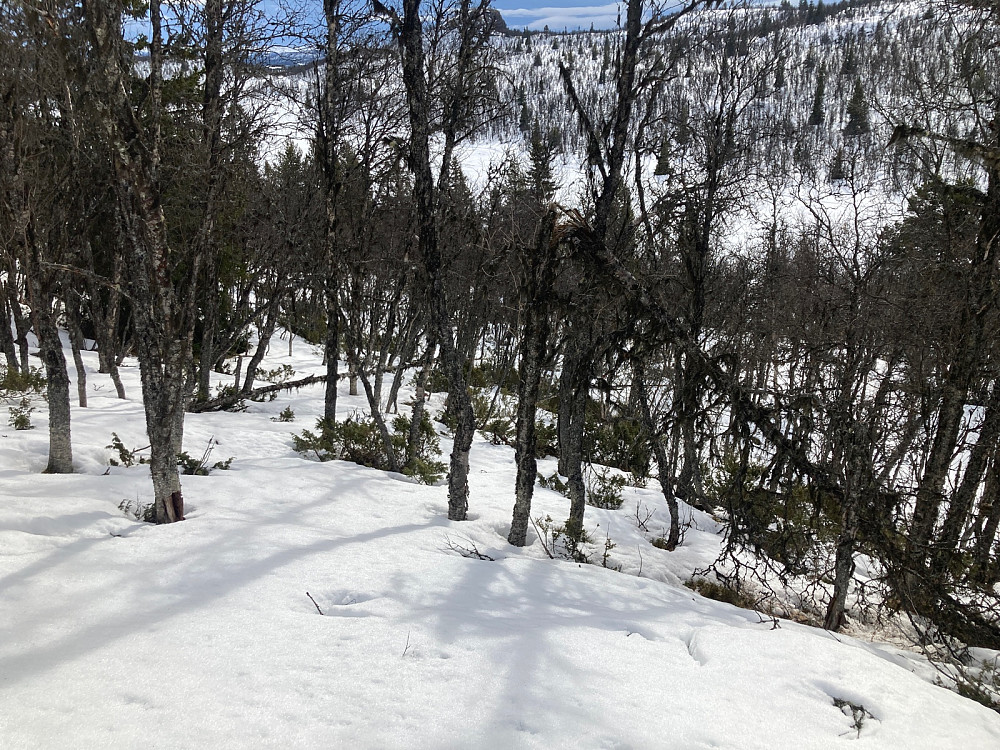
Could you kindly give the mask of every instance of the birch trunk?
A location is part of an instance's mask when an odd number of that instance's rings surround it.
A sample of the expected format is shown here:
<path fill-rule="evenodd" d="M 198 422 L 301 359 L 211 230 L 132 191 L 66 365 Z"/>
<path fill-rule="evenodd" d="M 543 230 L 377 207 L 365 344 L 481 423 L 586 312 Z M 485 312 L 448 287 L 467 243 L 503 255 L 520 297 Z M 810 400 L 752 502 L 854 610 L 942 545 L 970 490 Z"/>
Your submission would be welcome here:
<path fill-rule="evenodd" d="M 188 400 L 188 380 L 193 364 L 192 350 L 200 257 L 197 251 L 181 258 L 169 245 L 159 185 L 160 124 L 163 53 L 159 2 L 150 4 L 149 117 L 139 117 L 127 96 L 133 63 L 125 52 L 121 28 L 122 5 L 110 0 L 96 0 L 85 5 L 85 16 L 94 54 L 89 83 L 95 91 L 96 114 L 112 157 L 128 284 L 131 294 L 136 351 L 139 359 L 147 432 L 150 440 L 151 466 L 156 523 L 183 520 L 183 500 L 175 456 L 182 443 L 183 416 Z"/>
<path fill-rule="evenodd" d="M 54 316 L 45 302 L 41 304 L 35 317 L 41 356 L 45 367 L 47 382 L 47 396 L 49 411 L 49 454 L 45 473 L 52 474 L 73 473 L 73 459 L 71 443 L 70 392 L 67 366 Z"/>
<path fill-rule="evenodd" d="M 515 453 L 517 471 L 515 483 L 515 501 L 508 543 L 520 547 L 525 545 L 537 468 L 536 453 L 536 418 L 538 397 L 550 329 L 547 300 L 551 291 L 554 268 L 551 244 L 555 216 L 551 211 L 541 220 L 535 245 L 527 260 L 526 279 L 523 308 L 523 333 L 519 348 L 519 369 Z"/>

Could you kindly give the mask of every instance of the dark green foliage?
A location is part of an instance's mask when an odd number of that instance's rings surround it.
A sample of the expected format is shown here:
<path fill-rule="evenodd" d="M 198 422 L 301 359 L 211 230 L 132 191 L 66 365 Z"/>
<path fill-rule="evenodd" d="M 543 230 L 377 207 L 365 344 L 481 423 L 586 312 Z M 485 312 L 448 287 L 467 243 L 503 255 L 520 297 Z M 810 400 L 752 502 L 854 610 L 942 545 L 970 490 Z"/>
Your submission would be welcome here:
<path fill-rule="evenodd" d="M 514 423 L 510 418 L 502 416 L 493 419 L 482 429 L 491 444 L 496 445 L 511 445 L 514 438 Z"/>
<path fill-rule="evenodd" d="M 886 237 L 899 270 L 909 279 L 907 285 L 899 285 L 900 305 L 910 310 L 907 321 L 907 332 L 912 333 L 914 342 L 933 342 L 934 347 L 947 355 L 957 345 L 952 326 L 959 313 L 969 282 L 970 261 L 974 255 L 980 214 L 983 208 L 983 194 L 970 183 L 951 185 L 935 179 L 922 184 L 909 200 L 909 216 Z"/>
<path fill-rule="evenodd" d="M 1000 670 L 997 659 L 972 667 L 966 667 L 960 666 L 955 677 L 955 692 L 992 710 L 1000 713 Z"/>
<path fill-rule="evenodd" d="M 30 419 L 30 415 L 34 411 L 34 407 L 28 397 L 23 397 L 17 406 L 9 406 L 9 425 L 16 430 L 28 430 L 33 429 Z"/>
<path fill-rule="evenodd" d="M 852 76 L 856 75 L 858 66 L 856 57 L 853 50 L 849 48 L 845 53 L 840 71 L 840 76 Z"/>
<path fill-rule="evenodd" d="M 610 565 L 610 553 L 617 545 L 611 541 L 610 536 L 607 534 L 603 550 L 601 563 L 602 567 L 614 570 L 618 572 L 622 571 L 622 565 Z"/>
<path fill-rule="evenodd" d="M 289 313 L 283 323 L 290 329 L 293 334 L 314 345 L 321 345 L 327 338 L 327 326 L 325 316 L 325 310 L 318 300 L 307 300 L 296 302 L 294 313 Z"/>
<path fill-rule="evenodd" d="M 232 396 L 236 396 L 240 391 L 239 387 L 233 384 L 224 384 L 217 387 L 214 397 L 216 399 L 224 399 Z M 244 399 L 238 399 L 230 406 L 225 410 L 231 412 L 244 412 L 248 409 Z"/>
<path fill-rule="evenodd" d="M 691 141 L 694 134 L 692 129 L 690 105 L 687 101 L 683 101 L 680 105 L 676 120 L 674 139 L 679 146 L 687 146 Z"/>
<path fill-rule="evenodd" d="M 817 83 L 814 95 L 810 116 L 808 122 L 809 127 L 817 127 L 823 124 L 825 116 L 825 108 L 824 104 L 825 96 L 825 73 L 821 70 L 817 77 Z"/>
<path fill-rule="evenodd" d="M 297 372 L 287 363 L 274 368 L 268 369 L 259 369 L 255 375 L 258 379 L 272 383 L 284 383 L 291 379 Z"/>
<path fill-rule="evenodd" d="M 290 406 L 287 406 L 280 412 L 278 416 L 271 418 L 271 421 L 278 422 L 284 422 L 286 423 L 294 421 L 295 417 L 294 412 Z"/>
<path fill-rule="evenodd" d="M 9 405 L 9 425 L 16 430 L 28 430 L 33 429 L 30 417 L 35 408 L 31 402 L 31 395 L 44 395 L 46 388 L 46 379 L 42 368 L 30 367 L 26 373 L 0 366 L 1 375 L 0 380 L 0 399 L 16 402 Z"/>
<path fill-rule="evenodd" d="M 626 478 L 604 467 L 597 469 L 592 466 L 588 477 L 586 499 L 588 505 L 604 509 L 617 510 L 623 505 L 622 489 L 626 484 Z"/>
<path fill-rule="evenodd" d="M 670 170 L 670 139 L 664 138 L 661 144 L 656 165 L 654 171 L 654 176 L 664 176 L 668 174 Z"/>
<path fill-rule="evenodd" d="M 845 135 L 852 136 L 858 136 L 870 132 L 870 125 L 869 106 L 860 79 L 855 79 L 852 96 L 847 106 L 848 122 L 845 128 Z"/>
<path fill-rule="evenodd" d="M 336 423 L 325 431 L 332 431 L 335 435 L 339 432 L 340 443 L 342 447 L 342 459 L 362 465 L 385 470 L 388 468 L 383 446 L 374 422 L 370 417 L 356 415 L 340 423 Z"/>
<path fill-rule="evenodd" d="M 447 465 L 443 462 L 417 456 L 411 464 L 402 468 L 402 473 L 415 479 L 421 484 L 430 485 L 438 483 L 447 473 Z"/>
<path fill-rule="evenodd" d="M 568 484 L 562 480 L 558 473 L 554 473 L 548 477 L 538 473 L 538 485 L 546 489 L 549 489 L 565 496 L 568 496 Z"/>
<path fill-rule="evenodd" d="M 844 180 L 846 176 L 845 162 L 843 148 L 838 148 L 836 152 L 833 160 L 830 165 L 829 178 L 832 181 L 837 181 Z"/>
<path fill-rule="evenodd" d="M 546 203 L 551 200 L 557 187 L 553 176 L 552 163 L 555 153 L 558 140 L 557 133 L 551 131 L 543 133 L 536 119 L 532 127 L 529 143 L 529 162 L 528 181 L 534 197 L 541 203 Z"/>
<path fill-rule="evenodd" d="M 230 469 L 234 457 L 209 465 L 210 457 L 217 443 L 214 438 L 210 438 L 201 458 L 196 458 L 185 452 L 177 453 L 177 465 L 181 468 L 181 472 L 186 475 L 207 476 L 214 470 L 226 470 Z"/>
<path fill-rule="evenodd" d="M 448 388 L 447 376 L 443 369 L 439 368 L 435 368 L 429 371 L 428 377 L 427 388 L 430 392 L 437 393 L 447 392 Z M 470 381 L 474 377 L 475 367 L 469 377 Z"/>
<path fill-rule="evenodd" d="M 756 601 L 740 587 L 733 587 L 724 583 L 702 578 L 698 578 L 685 582 L 685 585 L 705 597 L 713 600 L 722 602 L 746 609 L 753 609 Z"/>
<path fill-rule="evenodd" d="M 46 380 L 43 368 L 31 367 L 26 373 L 0 365 L 0 398 L 6 399 L 11 397 L 15 394 L 27 395 L 44 393 L 46 389 Z"/>
<path fill-rule="evenodd" d="M 774 86 L 775 90 L 780 90 L 784 88 L 786 84 L 786 75 L 785 68 L 786 62 L 784 57 L 778 59 L 778 61 L 775 72 Z"/>
<path fill-rule="evenodd" d="M 497 395 L 494 386 L 489 384 L 484 370 L 475 367 L 469 379 L 488 384 L 484 387 L 470 385 L 469 392 L 474 414 L 476 429 L 486 432 L 490 440 L 496 444 L 509 444 L 513 441 L 514 411 L 515 406 L 510 395 L 504 395 L 504 389 Z M 456 425 L 456 417 L 451 411 L 449 402 L 435 418 L 450 429 L 454 429 Z"/>
<path fill-rule="evenodd" d="M 293 447 L 297 452 L 313 456 L 320 461 L 343 460 L 386 471 L 390 468 L 383 443 L 373 418 L 355 414 L 342 422 L 332 422 L 322 419 L 317 421 L 316 432 L 305 430 L 299 435 L 292 435 Z M 446 473 L 446 466 L 441 462 L 434 460 L 441 452 L 436 432 L 425 411 L 418 433 L 419 439 L 416 457 L 412 464 L 402 468 L 402 472 L 426 484 L 434 484 Z M 401 414 L 393 420 L 392 450 L 398 454 L 405 453 L 411 418 Z"/>
<path fill-rule="evenodd" d="M 118 458 L 109 458 L 109 465 L 129 467 L 139 464 L 143 464 L 147 463 L 147 458 L 143 456 L 137 456 L 138 452 L 149 448 L 137 448 L 131 449 L 127 448 L 116 432 L 112 432 L 112 442 L 105 447 L 118 453 Z"/>
<path fill-rule="evenodd" d="M 517 391 L 518 379 L 517 368 L 513 366 L 506 366 L 498 365 L 494 360 L 486 360 L 473 370 L 479 383 L 477 387 L 484 388 L 499 388 L 502 395 L 512 394 Z"/>
<path fill-rule="evenodd" d="M 535 426 L 535 433 L 536 443 L 535 450 L 536 458 L 543 458 L 547 456 L 553 456 L 557 455 L 558 449 L 558 429 L 556 424 L 543 421 L 536 421 Z"/>
<path fill-rule="evenodd" d="M 434 419 L 445 426 L 449 430 L 453 431 L 456 429 L 458 422 L 457 417 L 448 407 L 447 401 L 445 407 L 435 415 Z"/>
<path fill-rule="evenodd" d="M 426 411 L 424 410 L 417 434 L 418 440 L 414 461 L 402 468 L 402 473 L 415 478 L 421 483 L 431 485 L 440 480 L 446 473 L 447 465 L 435 459 L 442 454 L 437 433 Z M 410 432 L 411 418 L 405 415 L 399 415 L 392 422 L 393 431 L 392 440 L 395 450 L 404 454 L 407 447 L 406 443 Z"/>
<path fill-rule="evenodd" d="M 141 503 L 137 500 L 131 500 L 126 498 L 121 501 L 118 506 L 119 510 L 128 517 L 140 522 L 151 523 L 155 523 L 155 509 L 153 503 Z"/>
<path fill-rule="evenodd" d="M 208 476 L 209 470 L 201 465 L 199 461 L 186 452 L 179 452 L 177 455 L 177 464 L 182 470 L 181 474 L 188 475 Z"/>
<path fill-rule="evenodd" d="M 477 429 L 484 429 L 494 417 L 493 411 L 494 401 L 491 394 L 481 389 L 475 388 L 472 391 L 472 404 L 475 418 L 475 422 Z"/>
<path fill-rule="evenodd" d="M 355 414 L 341 422 L 332 422 L 322 419 L 317 420 L 316 431 L 304 430 L 301 435 L 292 435 L 293 447 L 295 451 L 305 454 L 312 454 L 318 461 L 344 460 L 375 468 L 386 469 L 387 467 L 382 445 L 375 425 L 372 419 Z"/>
<path fill-rule="evenodd" d="M 582 544 L 592 543 L 592 539 L 586 531 L 581 529 L 577 532 L 571 532 L 566 525 L 556 525 L 550 515 L 543 518 L 532 519 L 532 523 L 538 535 L 540 543 L 550 558 L 559 557 L 583 564 L 590 564 L 590 558 L 581 548 Z"/>
<path fill-rule="evenodd" d="M 835 543 L 839 529 L 839 514 L 836 502 L 831 498 L 798 483 L 779 491 L 772 491 L 762 486 L 765 467 L 756 463 L 741 467 L 737 459 L 728 455 L 719 467 L 706 478 L 705 490 L 708 501 L 724 508 L 729 518 L 729 537 L 782 564 L 789 573 L 798 574 L 815 571 L 811 559 L 818 545 Z"/>
<path fill-rule="evenodd" d="M 615 415 L 603 421 L 595 410 L 588 409 L 584 438 L 584 451 L 590 462 L 620 469 L 629 472 L 640 481 L 650 476 L 651 454 L 648 442 L 639 420 Z"/>
<path fill-rule="evenodd" d="M 531 114 L 527 104 L 522 104 L 520 108 L 519 123 L 519 131 L 526 133 L 530 131 L 532 119 L 531 118 Z"/>
<path fill-rule="evenodd" d="M 984 195 L 968 181 L 953 185 L 937 179 L 932 179 L 919 187 L 908 201 L 909 216 L 898 226 L 892 239 L 894 253 L 901 255 L 917 256 L 921 260 L 958 263 L 964 266 L 973 252 Z"/>

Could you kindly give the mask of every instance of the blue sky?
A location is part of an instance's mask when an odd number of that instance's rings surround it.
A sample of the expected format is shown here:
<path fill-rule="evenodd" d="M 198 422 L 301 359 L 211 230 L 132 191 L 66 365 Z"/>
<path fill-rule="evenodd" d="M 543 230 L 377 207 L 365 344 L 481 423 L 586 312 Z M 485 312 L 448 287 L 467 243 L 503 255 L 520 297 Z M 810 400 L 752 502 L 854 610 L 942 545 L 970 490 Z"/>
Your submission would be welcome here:
<path fill-rule="evenodd" d="M 553 31 L 588 29 L 593 25 L 597 29 L 610 29 L 616 27 L 620 8 L 624 8 L 623 3 L 579 0 L 493 0 L 492 6 L 501 12 L 509 27 L 516 29 L 528 28 L 534 30 L 542 30 L 546 25 Z M 299 8 L 304 17 L 318 17 L 322 12 L 322 2 L 318 0 L 264 0 L 262 7 L 267 11 L 274 11 L 281 5 Z M 680 0 L 666 0 L 667 4 L 680 8 Z M 188 0 L 188 2 L 199 2 L 202 0 Z"/>
<path fill-rule="evenodd" d="M 596 29 L 611 29 L 617 26 L 619 7 L 624 15 L 624 2 L 593 2 L 589 4 L 580 0 L 493 0 L 492 5 L 502 13 L 509 27 L 519 29 L 526 27 L 533 30 L 542 30 L 547 24 L 552 31 L 583 29 L 589 29 L 592 23 Z M 664 0 L 659 6 L 661 10 L 670 11 L 679 9 L 683 4 L 682 0 Z M 751 4 L 759 6 L 777 5 L 781 0 L 748 0 Z M 793 5 L 798 6 L 798 0 L 792 0 Z M 746 0 L 732 0 L 740 3 Z M 650 2 L 647 7 L 655 4 Z"/>
<path fill-rule="evenodd" d="M 497 0 L 492 4 L 500 11 L 511 28 L 519 29 L 526 27 L 539 31 L 547 24 L 552 31 L 560 31 L 566 28 L 571 30 L 579 28 L 588 29 L 592 23 L 597 28 L 611 28 L 615 26 L 619 7 L 619 3 L 595 4 L 583 4 L 569 0 Z"/>

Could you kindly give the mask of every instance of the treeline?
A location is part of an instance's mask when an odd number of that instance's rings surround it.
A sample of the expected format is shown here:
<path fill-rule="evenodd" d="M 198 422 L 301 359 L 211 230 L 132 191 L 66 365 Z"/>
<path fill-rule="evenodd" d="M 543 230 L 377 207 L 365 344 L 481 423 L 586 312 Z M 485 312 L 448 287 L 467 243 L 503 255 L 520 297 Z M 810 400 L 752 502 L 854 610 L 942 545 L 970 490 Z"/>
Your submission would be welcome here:
<path fill-rule="evenodd" d="M 351 387 L 365 390 L 385 467 L 418 472 L 427 391 L 445 389 L 454 444 L 448 469 L 449 519 L 466 519 L 469 455 L 476 428 L 516 448 L 517 476 L 509 543 L 526 544 L 538 454 L 556 450 L 569 504 L 565 538 L 583 542 L 590 463 L 614 466 L 639 481 L 655 477 L 672 518 L 665 548 L 683 543 L 682 502 L 720 514 L 727 526 L 726 572 L 807 581 L 819 619 L 832 630 L 861 615 L 866 597 L 963 642 L 998 647 L 1000 396 L 996 353 L 1000 168 L 995 11 L 974 5 L 940 9 L 955 38 L 929 64 L 908 69 L 922 84 L 877 110 L 892 146 L 873 137 L 871 103 L 847 66 L 854 109 L 835 125 L 814 113 L 822 94 L 785 98 L 784 125 L 771 129 L 777 72 L 793 55 L 770 44 L 754 46 L 757 11 L 701 15 L 697 3 L 667 11 L 629 1 L 619 34 L 596 36 L 591 77 L 563 58 L 556 66 L 566 117 L 559 127 L 530 111 L 533 93 L 503 82 L 511 41 L 496 42 L 488 3 L 324 4 L 324 24 L 313 41 L 324 62 L 294 76 L 262 77 L 255 58 L 269 34 L 290 32 L 246 0 L 145 10 L 113 0 L 74 4 L 53 0 L 0 10 L 0 205 L 4 264 L 2 341 L 8 386 L 31 375 L 26 334 L 38 335 L 51 414 L 49 472 L 72 471 L 69 377 L 59 331 L 67 331 L 74 355 L 89 338 L 123 398 L 116 369 L 128 353 L 140 361 L 158 523 L 184 517 L 178 465 L 185 411 L 227 408 L 255 395 L 259 363 L 279 325 L 325 347 L 324 431 L 336 432 L 338 364 L 346 359 Z M 528 107 L 523 153 L 498 166 L 482 184 L 469 185 L 457 153 L 498 123 L 518 117 Z M 276 96 L 297 99 L 311 146 L 260 165 L 260 149 Z M 569 132 L 579 145 L 584 175 L 575 205 L 558 205 L 555 162 Z M 402 444 L 385 422 L 408 372 L 416 373 L 409 432 Z M 920 179 L 904 213 L 891 207 L 900 163 Z M 234 385 L 213 393 L 209 376 L 240 354 Z M 804 170 L 807 151 L 824 154 L 838 169 Z M 148 37 L 123 33 L 136 16 L 149 23 Z M 80 405 L 85 405 L 84 371 L 77 356 Z"/>

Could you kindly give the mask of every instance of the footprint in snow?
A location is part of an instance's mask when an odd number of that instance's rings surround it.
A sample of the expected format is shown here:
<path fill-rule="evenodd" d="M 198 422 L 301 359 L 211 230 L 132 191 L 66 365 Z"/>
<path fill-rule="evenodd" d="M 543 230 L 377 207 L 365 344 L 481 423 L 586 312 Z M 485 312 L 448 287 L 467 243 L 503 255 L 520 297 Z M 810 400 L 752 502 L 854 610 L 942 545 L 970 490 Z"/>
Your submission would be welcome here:
<path fill-rule="evenodd" d="M 370 616 L 371 613 L 362 609 L 355 609 L 355 605 L 362 604 L 382 597 L 378 595 L 359 593 L 348 590 L 337 590 L 317 595 L 306 592 L 318 612 L 323 615 L 349 617 L 361 617 Z"/>

